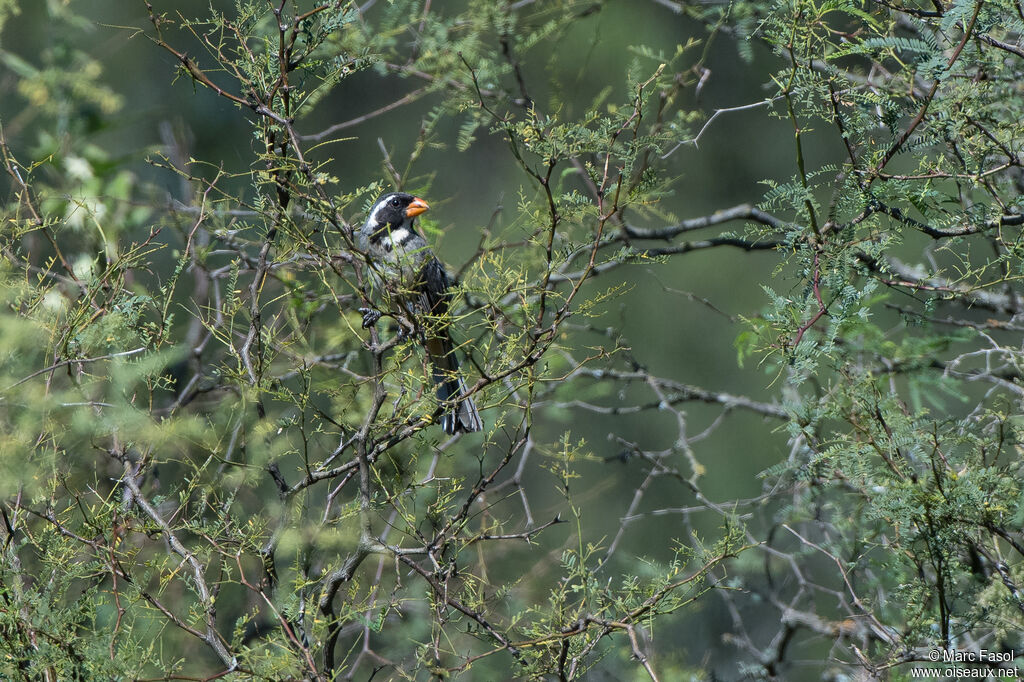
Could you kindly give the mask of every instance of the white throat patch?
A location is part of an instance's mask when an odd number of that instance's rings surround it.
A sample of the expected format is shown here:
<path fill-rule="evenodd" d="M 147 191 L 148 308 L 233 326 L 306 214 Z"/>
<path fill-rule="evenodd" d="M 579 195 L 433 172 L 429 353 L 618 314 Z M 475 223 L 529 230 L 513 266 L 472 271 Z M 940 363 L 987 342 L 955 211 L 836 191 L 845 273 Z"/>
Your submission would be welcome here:
<path fill-rule="evenodd" d="M 403 244 L 410 236 L 409 230 L 403 226 L 391 231 L 390 236 L 392 243 Z"/>

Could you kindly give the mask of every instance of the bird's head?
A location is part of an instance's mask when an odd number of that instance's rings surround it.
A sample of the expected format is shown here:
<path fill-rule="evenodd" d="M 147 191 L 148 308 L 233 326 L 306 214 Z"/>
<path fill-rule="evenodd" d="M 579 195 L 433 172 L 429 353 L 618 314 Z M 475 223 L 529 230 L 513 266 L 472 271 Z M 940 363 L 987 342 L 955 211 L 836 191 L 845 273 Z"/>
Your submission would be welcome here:
<path fill-rule="evenodd" d="M 408 226 L 415 217 L 423 213 L 429 209 L 428 204 L 423 200 L 410 194 L 401 192 L 393 192 L 382 195 L 375 203 L 369 213 L 362 232 L 373 233 L 390 226 L 391 231 L 403 226 Z"/>

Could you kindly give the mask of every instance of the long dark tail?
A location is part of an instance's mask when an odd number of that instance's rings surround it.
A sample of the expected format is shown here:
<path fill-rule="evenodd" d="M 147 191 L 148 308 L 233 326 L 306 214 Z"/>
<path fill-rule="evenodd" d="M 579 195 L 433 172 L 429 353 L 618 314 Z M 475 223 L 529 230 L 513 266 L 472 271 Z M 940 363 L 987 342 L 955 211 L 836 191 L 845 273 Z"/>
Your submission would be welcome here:
<path fill-rule="evenodd" d="M 434 337 L 426 340 L 425 346 L 432 364 L 433 379 L 437 385 L 437 397 L 444 411 L 441 418 L 442 429 L 446 434 L 468 433 L 480 431 L 484 428 L 481 418 L 472 398 L 465 395 L 467 388 L 459 372 L 459 364 L 449 339 Z"/>

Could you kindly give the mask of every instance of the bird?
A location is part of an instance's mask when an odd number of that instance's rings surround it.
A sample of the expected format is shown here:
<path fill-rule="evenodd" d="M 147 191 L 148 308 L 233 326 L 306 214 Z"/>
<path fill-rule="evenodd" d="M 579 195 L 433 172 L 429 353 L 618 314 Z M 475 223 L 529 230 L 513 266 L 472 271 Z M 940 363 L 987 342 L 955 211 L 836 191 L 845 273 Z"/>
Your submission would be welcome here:
<path fill-rule="evenodd" d="M 443 431 L 449 435 L 482 431 L 483 423 L 472 397 L 468 396 L 450 333 L 450 321 L 447 317 L 451 298 L 450 283 L 446 270 L 414 226 L 415 218 L 428 210 L 429 206 L 423 199 L 404 192 L 391 192 L 381 195 L 374 204 L 358 234 L 357 245 L 369 258 L 373 280 L 401 306 L 415 324 L 425 315 L 434 318 L 429 325 L 419 325 L 419 338 L 431 364 L 438 400 L 443 411 L 440 420 Z M 380 311 L 362 307 L 364 328 L 373 326 L 381 315 Z"/>

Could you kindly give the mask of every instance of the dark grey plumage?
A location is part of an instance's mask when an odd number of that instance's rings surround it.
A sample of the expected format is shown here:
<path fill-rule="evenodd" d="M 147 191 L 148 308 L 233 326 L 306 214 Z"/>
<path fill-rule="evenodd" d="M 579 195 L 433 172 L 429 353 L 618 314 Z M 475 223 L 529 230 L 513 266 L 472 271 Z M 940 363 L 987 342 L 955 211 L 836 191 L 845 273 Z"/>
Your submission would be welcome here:
<path fill-rule="evenodd" d="M 481 431 L 483 426 L 479 413 L 472 398 L 465 396 L 466 387 L 459 371 L 459 365 L 445 320 L 450 302 L 449 280 L 443 265 L 436 259 L 425 240 L 414 228 L 414 218 L 430 208 L 423 200 L 406 193 L 395 192 L 383 195 L 376 201 L 358 235 L 360 248 L 368 254 L 375 267 L 380 284 L 414 321 L 427 314 L 443 322 L 425 326 L 421 338 L 432 366 L 433 379 L 437 386 L 437 396 L 444 411 L 441 420 L 442 429 L 449 434 Z"/>

